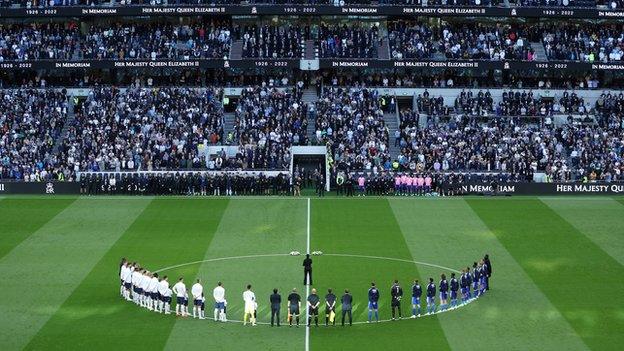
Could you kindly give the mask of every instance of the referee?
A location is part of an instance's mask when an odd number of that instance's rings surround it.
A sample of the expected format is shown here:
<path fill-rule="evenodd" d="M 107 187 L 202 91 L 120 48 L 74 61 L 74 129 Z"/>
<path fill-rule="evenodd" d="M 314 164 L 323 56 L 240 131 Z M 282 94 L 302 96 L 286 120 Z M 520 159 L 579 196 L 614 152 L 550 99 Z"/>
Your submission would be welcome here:
<path fill-rule="evenodd" d="M 306 285 L 311 285 L 313 284 L 312 279 L 312 259 L 311 259 L 309 254 L 306 254 L 306 257 L 303 262 L 304 272 L 304 277 L 303 284 Z"/>

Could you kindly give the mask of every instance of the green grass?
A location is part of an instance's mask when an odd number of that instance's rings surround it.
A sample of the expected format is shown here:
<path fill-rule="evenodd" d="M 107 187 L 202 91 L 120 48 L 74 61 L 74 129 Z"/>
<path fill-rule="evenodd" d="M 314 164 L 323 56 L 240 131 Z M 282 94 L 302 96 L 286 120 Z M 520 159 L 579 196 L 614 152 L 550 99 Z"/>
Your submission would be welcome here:
<path fill-rule="evenodd" d="M 398 198 L 310 199 L 310 248 L 326 254 L 313 257 L 315 286 L 322 297 L 331 286 L 339 296 L 346 287 L 351 290 L 355 299 L 354 327 L 312 327 L 308 344 L 311 350 L 425 349 L 444 350 L 510 349 L 515 350 L 617 350 L 624 342 L 624 306 L 619 297 L 624 287 L 621 277 L 624 272 L 624 201 L 620 198 L 593 197 L 551 198 L 520 197 L 493 199 L 472 197 L 464 198 L 414 199 Z M 245 285 L 251 282 L 259 300 L 259 321 L 269 321 L 268 296 L 272 288 L 279 288 L 284 298 L 294 286 L 305 296 L 300 257 L 283 255 L 295 250 L 305 253 L 307 244 L 307 198 L 164 198 L 94 197 L 89 198 L 24 196 L 0 198 L 0 273 L 5 283 L 0 308 L 0 350 L 160 349 L 304 350 L 306 329 L 260 325 L 254 328 L 236 323 L 225 324 L 154 314 L 118 297 L 118 262 L 123 255 L 154 270 L 185 263 L 193 263 L 161 271 L 173 280 L 183 275 L 189 288 L 195 278 L 202 279 L 207 297 L 207 316 L 212 317 L 211 292 L 217 281 L 223 282 L 227 292 L 229 319 L 242 320 L 242 293 Z M 412 320 L 367 324 L 366 292 L 372 280 L 381 288 L 380 319 L 390 318 L 389 291 L 392 280 L 399 279 L 408 296 L 412 279 L 435 278 L 451 271 L 411 262 L 416 261 L 459 269 L 488 252 L 494 264 L 493 289 L 481 300 L 451 312 Z M 281 254 L 277 256 L 211 261 L 216 258 L 262 255 Z M 410 297 L 403 301 L 403 316 L 411 315 Z M 389 257 L 401 260 L 336 256 L 331 254 Z M 324 324 L 324 308 L 319 319 Z"/>

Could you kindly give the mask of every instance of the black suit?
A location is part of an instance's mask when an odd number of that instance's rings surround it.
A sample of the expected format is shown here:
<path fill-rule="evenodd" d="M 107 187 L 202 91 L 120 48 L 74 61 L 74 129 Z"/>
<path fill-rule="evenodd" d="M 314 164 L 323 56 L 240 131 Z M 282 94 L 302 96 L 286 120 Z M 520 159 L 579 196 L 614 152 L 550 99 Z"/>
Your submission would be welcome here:
<path fill-rule="evenodd" d="M 484 258 L 484 262 L 486 266 L 486 275 L 485 277 L 487 290 L 489 290 L 490 286 L 489 279 L 491 277 L 492 273 L 492 268 L 491 263 L 488 256 L 488 258 Z"/>
<path fill-rule="evenodd" d="M 311 285 L 313 284 L 312 279 L 312 259 L 308 258 L 307 258 L 303 260 L 304 272 L 304 285 Z"/>
<path fill-rule="evenodd" d="M 275 325 L 274 324 L 275 319 L 276 319 L 278 328 L 280 325 L 280 314 L 281 298 L 280 294 L 276 293 L 270 295 L 271 311 L 271 326 Z"/>

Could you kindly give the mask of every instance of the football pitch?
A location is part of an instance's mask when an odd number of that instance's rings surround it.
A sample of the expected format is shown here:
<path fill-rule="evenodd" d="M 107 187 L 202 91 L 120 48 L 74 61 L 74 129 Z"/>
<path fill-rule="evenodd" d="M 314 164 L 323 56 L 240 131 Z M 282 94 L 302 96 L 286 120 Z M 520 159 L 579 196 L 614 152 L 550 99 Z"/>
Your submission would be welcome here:
<path fill-rule="evenodd" d="M 0 274 L 3 282 L 0 303 L 0 349 L 125 350 L 217 350 L 621 350 L 624 340 L 624 197 L 403 198 L 291 198 L 73 197 L 0 197 Z M 242 291 L 251 283 L 258 299 L 258 322 L 270 322 L 269 296 L 273 288 L 280 289 L 283 301 L 293 287 L 304 295 L 302 256 L 290 256 L 291 251 L 305 252 L 322 251 L 314 259 L 314 286 L 322 298 L 330 287 L 339 297 L 349 288 L 354 298 L 354 326 L 312 327 L 288 328 L 282 306 L 282 327 L 242 326 L 243 310 Z M 172 284 L 182 275 L 188 288 L 196 278 L 201 278 L 207 296 L 206 321 L 153 313 L 119 297 L 118 265 L 122 256 L 169 277 Z M 487 253 L 492 261 L 491 291 L 471 304 L 443 313 L 411 319 L 410 291 L 413 279 L 439 281 L 441 274 L 470 265 Z M 390 285 L 397 278 L 406 292 L 402 307 L 404 320 L 367 324 L 367 289 L 374 280 L 381 290 L 380 319 L 390 319 Z M 228 323 L 212 322 L 212 290 L 218 280 L 224 283 L 228 305 Z M 324 325 L 324 307 L 319 320 Z"/>

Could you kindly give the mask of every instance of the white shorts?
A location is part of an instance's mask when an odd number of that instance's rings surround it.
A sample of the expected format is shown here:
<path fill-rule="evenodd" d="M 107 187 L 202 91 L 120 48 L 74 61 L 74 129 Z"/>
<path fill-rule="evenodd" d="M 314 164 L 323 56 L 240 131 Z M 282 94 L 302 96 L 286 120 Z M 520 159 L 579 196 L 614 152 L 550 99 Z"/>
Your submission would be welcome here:
<path fill-rule="evenodd" d="M 253 314 L 255 311 L 255 305 L 253 304 L 245 304 L 245 314 Z"/>

